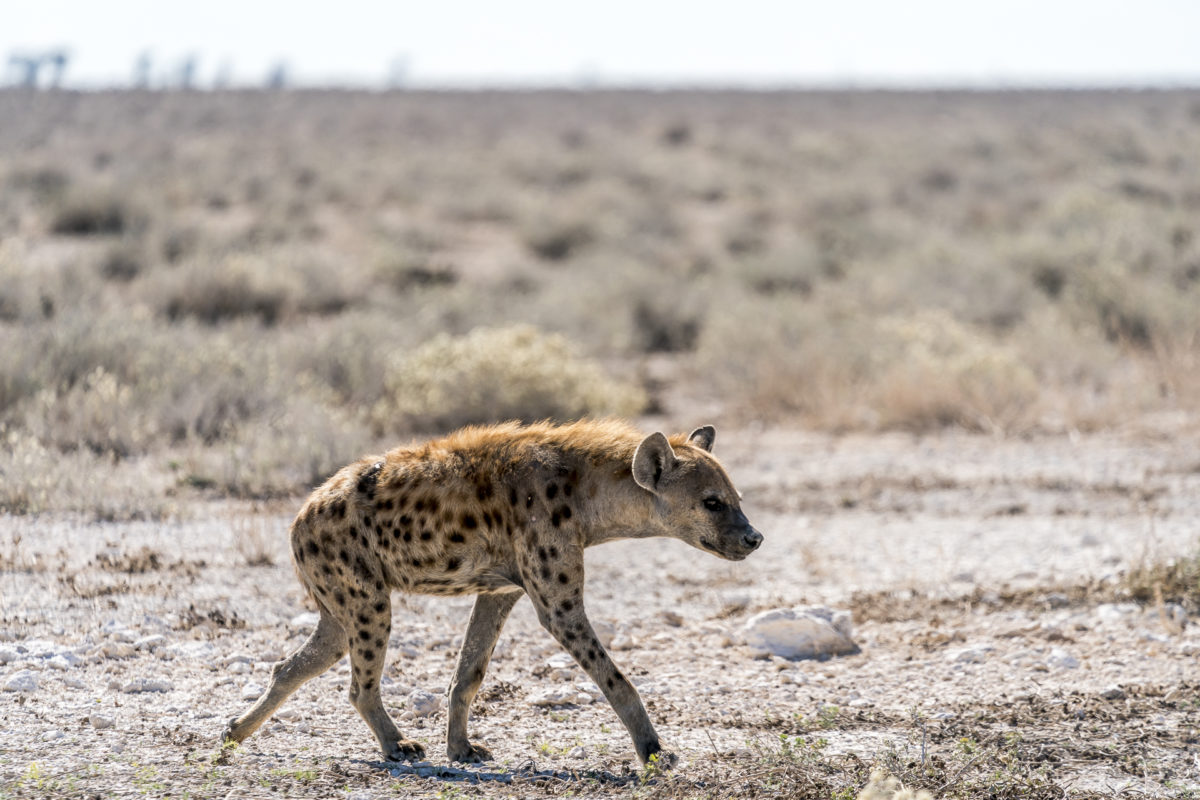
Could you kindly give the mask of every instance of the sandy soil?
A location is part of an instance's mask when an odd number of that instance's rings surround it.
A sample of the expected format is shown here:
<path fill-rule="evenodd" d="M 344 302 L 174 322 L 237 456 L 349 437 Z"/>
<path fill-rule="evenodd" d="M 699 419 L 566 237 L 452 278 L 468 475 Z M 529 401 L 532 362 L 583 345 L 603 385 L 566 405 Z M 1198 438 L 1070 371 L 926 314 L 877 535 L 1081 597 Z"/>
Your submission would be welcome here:
<path fill-rule="evenodd" d="M 1131 603 L 1122 593 L 1122 571 L 1196 552 L 1200 531 L 1200 451 L 1194 436 L 1135 434 L 1006 440 L 961 435 L 832 437 L 795 431 L 746 431 L 722 434 L 717 448 L 744 494 L 747 513 L 768 541 L 743 563 L 723 562 L 668 540 L 614 543 L 589 551 L 587 598 L 591 616 L 611 633 L 613 654 L 638 687 L 665 743 L 681 756 L 674 777 L 646 783 L 617 717 L 543 630 L 523 599 L 509 622 L 472 715 L 471 729 L 498 757 L 494 764 L 458 769 L 445 764 L 443 710 L 420 717 L 408 704 L 414 689 L 440 694 L 448 682 L 472 599 L 398 598 L 385 681 L 385 701 L 405 732 L 427 744 L 428 767 L 383 763 L 346 697 L 348 666 L 344 662 L 306 686 L 246 745 L 216 760 L 219 731 L 268 680 L 270 663 L 300 643 L 312 622 L 283 546 L 292 505 L 199 507 L 188 520 L 103 524 L 63 518 L 0 518 L 0 685 L 26 689 L 0 692 L 0 796 L 453 796 L 457 794 L 722 795 L 724 779 L 773 797 L 754 769 L 801 736 L 828 768 L 885 761 L 916 774 L 941 758 L 970 770 L 1005 763 L 1052 796 L 1181 796 L 1200 791 L 1200 629 L 1182 606 Z M 738 636 L 746 619 L 763 609 L 817 603 L 853 611 L 860 654 L 819 662 L 755 657 Z M 534 705 L 555 688 L 572 690 L 575 702 L 559 706 Z M 929 786 L 951 796 L 962 788 L 950 780 Z"/>

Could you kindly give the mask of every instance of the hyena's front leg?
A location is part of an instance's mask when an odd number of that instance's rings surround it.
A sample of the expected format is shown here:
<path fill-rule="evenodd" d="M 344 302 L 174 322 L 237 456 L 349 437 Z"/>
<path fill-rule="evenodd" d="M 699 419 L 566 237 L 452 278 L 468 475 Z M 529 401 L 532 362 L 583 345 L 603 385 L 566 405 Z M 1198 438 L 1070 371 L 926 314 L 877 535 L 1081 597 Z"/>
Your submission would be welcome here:
<path fill-rule="evenodd" d="M 467 724 L 469 707 L 480 686 L 500 632 L 514 604 L 522 596 L 518 590 L 507 594 L 481 594 L 477 596 L 460 653 L 457 668 L 450 687 L 447 733 L 447 754 L 450 761 L 475 762 L 491 760 L 493 755 L 485 748 L 470 743 L 467 736 Z"/>
<path fill-rule="evenodd" d="M 578 559 L 568 559 L 568 563 L 548 564 L 545 569 L 538 569 L 528 589 L 541 623 L 574 658 L 600 688 L 631 736 L 639 759 L 644 763 L 657 753 L 657 763 L 666 768 L 675 765 L 675 754 L 662 751 L 659 739 L 636 690 L 614 663 L 597 637 L 585 613 L 582 594 L 583 582 L 582 551 L 578 551 Z"/>

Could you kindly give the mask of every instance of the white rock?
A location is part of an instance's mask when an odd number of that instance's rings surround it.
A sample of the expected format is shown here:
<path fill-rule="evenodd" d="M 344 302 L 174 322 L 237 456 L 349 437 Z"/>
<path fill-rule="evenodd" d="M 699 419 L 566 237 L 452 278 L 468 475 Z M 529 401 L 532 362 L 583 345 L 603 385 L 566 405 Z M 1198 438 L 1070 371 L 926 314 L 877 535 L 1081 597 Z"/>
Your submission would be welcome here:
<path fill-rule="evenodd" d="M 142 650 L 151 651 L 164 645 L 167 641 L 165 636 L 160 634 L 154 634 L 139 638 L 133 643 L 135 650 Z"/>
<path fill-rule="evenodd" d="M 441 704 L 441 700 L 440 696 L 434 694 L 420 689 L 415 689 L 407 696 L 407 703 L 408 709 L 412 711 L 415 716 L 420 717 L 427 717 L 437 712 L 440 708 Z"/>
<path fill-rule="evenodd" d="M 252 682 L 247 682 L 242 688 L 240 695 L 242 700 L 257 700 L 266 690 L 265 686 Z"/>
<path fill-rule="evenodd" d="M 569 758 L 576 759 L 584 759 L 587 755 L 586 749 L 582 746 L 576 746 L 569 751 L 567 755 Z"/>
<path fill-rule="evenodd" d="M 30 670 L 26 669 L 15 673 L 7 679 L 3 687 L 5 691 L 9 691 L 27 693 L 36 691 L 38 687 L 38 678 L 36 674 Z"/>
<path fill-rule="evenodd" d="M 69 670 L 73 665 L 64 655 L 60 654 L 53 657 L 46 662 L 47 666 L 52 669 L 63 671 Z"/>
<path fill-rule="evenodd" d="M 284 708 L 277 711 L 274 715 L 275 716 L 286 721 L 294 721 L 300 717 L 300 712 L 292 708 Z"/>
<path fill-rule="evenodd" d="M 588 695 L 592 701 L 600 701 L 604 696 L 602 691 L 593 681 L 582 681 L 575 684 L 575 688 L 580 692 Z"/>
<path fill-rule="evenodd" d="M 115 724 L 115 720 L 112 716 L 99 713 L 100 712 L 93 712 L 89 715 L 88 719 L 93 728 L 99 730 L 112 728 Z"/>
<path fill-rule="evenodd" d="M 62 648 L 53 641 L 33 639 L 18 643 L 17 649 L 27 657 L 31 657 L 41 659 L 53 657 L 59 653 Z"/>
<path fill-rule="evenodd" d="M 793 660 L 854 653 L 860 650 L 851 638 L 851 614 L 847 611 L 836 611 L 823 606 L 803 607 L 775 609 L 759 613 L 746 622 L 741 631 L 743 639 L 758 655 L 772 654 Z"/>
<path fill-rule="evenodd" d="M 50 742 L 55 741 L 64 737 L 64 733 L 60 730 L 51 730 L 45 732 L 40 735 L 39 740 L 42 742 Z"/>
<path fill-rule="evenodd" d="M 253 657 L 244 653 L 238 653 L 225 657 L 221 662 L 223 666 L 228 667 L 235 663 L 243 662 L 248 664 L 253 662 Z"/>
<path fill-rule="evenodd" d="M 16 647 L 9 646 L 0 646 L 0 664 L 8 663 L 14 661 L 20 660 L 22 656 Z"/>
<path fill-rule="evenodd" d="M 995 648 L 987 645 L 977 645 L 949 651 L 946 656 L 947 660 L 956 663 L 971 663 L 973 664 L 985 662 L 990 654 L 994 652 Z"/>
<path fill-rule="evenodd" d="M 1060 669 L 1077 669 L 1080 665 L 1079 660 L 1062 648 L 1058 647 L 1053 647 L 1046 659 L 1049 666 Z"/>
<path fill-rule="evenodd" d="M 546 664 L 554 669 L 569 669 L 575 666 L 575 661 L 568 653 L 558 653 L 546 659 Z"/>
<path fill-rule="evenodd" d="M 129 629 L 114 631 L 114 632 L 110 634 L 111 638 L 117 641 L 131 644 L 137 641 L 141 637 L 137 632 Z"/>
<path fill-rule="evenodd" d="M 535 706 L 544 707 L 550 707 L 564 705 L 587 705 L 594 701 L 592 696 L 573 687 L 566 686 L 564 687 L 554 687 L 541 691 L 530 698 L 530 703 Z"/>
<path fill-rule="evenodd" d="M 144 693 L 167 692 L 173 690 L 173 685 L 168 681 L 163 679 L 141 678 L 137 678 L 126 682 L 120 686 L 123 693 Z"/>
<path fill-rule="evenodd" d="M 79 689 L 86 689 L 87 685 L 83 680 L 71 677 L 66 677 L 62 679 L 63 684 L 70 688 Z"/>
<path fill-rule="evenodd" d="M 637 641 L 633 636 L 626 634 L 617 634 L 612 639 L 607 648 L 614 651 L 621 651 L 633 649 L 637 646 Z"/>
<path fill-rule="evenodd" d="M 124 642 L 108 642 L 101 646 L 101 652 L 105 657 L 115 659 L 121 659 L 133 656 L 135 651 L 132 644 Z"/>
<path fill-rule="evenodd" d="M 247 674 L 252 672 L 253 668 L 251 664 L 245 661 L 235 661 L 228 665 L 227 670 L 233 674 Z"/>
<path fill-rule="evenodd" d="M 1136 604 L 1130 603 L 1107 603 L 1096 606 L 1095 612 L 1102 622 L 1116 622 L 1125 620 L 1129 618 L 1140 610 Z"/>

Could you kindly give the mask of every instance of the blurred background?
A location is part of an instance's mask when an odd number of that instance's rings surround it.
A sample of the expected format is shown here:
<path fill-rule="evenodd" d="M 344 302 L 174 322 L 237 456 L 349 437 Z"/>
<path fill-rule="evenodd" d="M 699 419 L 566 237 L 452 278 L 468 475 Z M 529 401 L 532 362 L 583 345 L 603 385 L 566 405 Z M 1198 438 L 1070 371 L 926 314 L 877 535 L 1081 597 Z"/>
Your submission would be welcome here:
<path fill-rule="evenodd" d="M 589 8 L 542 2 L 435 4 L 342 3 L 320 12 L 283 3 L 42 2 L 5 8 L 0 42 L 0 434 L 0 511 L 76 511 L 106 519 L 170 515 L 184 498 L 269 497 L 300 493 L 361 453 L 474 421 L 617 414 L 673 429 L 787 426 L 841 432 L 964 430 L 1008 437 L 1146 427 L 1194 434 L 1200 402 L 1200 206 L 1200 6 L 1184 2 L 1110 3 L 859 2 L 832 4 L 745 3 L 697 10 L 693 4 L 612 2 Z"/>

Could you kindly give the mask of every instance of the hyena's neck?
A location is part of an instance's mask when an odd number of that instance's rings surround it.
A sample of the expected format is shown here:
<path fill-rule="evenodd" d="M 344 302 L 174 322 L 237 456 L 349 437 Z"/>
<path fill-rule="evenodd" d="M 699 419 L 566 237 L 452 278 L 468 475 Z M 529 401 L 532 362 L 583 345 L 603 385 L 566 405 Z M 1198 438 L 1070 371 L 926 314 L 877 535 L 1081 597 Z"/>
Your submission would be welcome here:
<path fill-rule="evenodd" d="M 580 486 L 581 525 L 585 547 L 622 538 L 639 538 L 662 535 L 657 519 L 654 496 L 634 482 L 630 467 L 631 458 L 614 458 L 591 463 Z"/>

